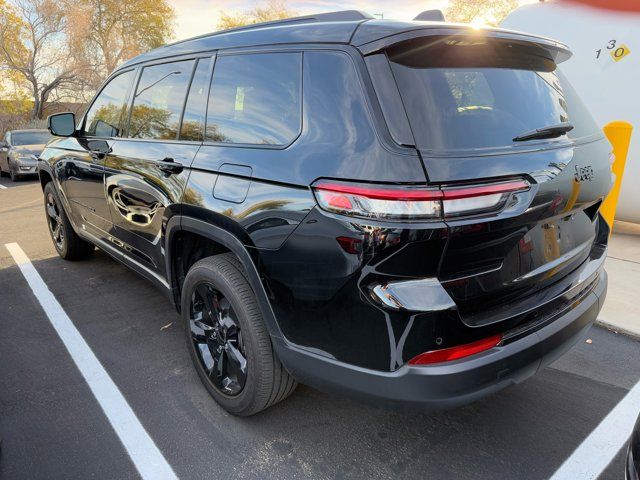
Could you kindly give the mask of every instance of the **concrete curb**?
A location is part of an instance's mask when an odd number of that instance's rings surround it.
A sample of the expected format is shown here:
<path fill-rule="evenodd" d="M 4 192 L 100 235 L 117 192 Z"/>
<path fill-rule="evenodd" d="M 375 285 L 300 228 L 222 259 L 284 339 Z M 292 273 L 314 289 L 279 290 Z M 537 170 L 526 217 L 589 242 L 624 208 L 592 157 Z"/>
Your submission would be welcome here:
<path fill-rule="evenodd" d="M 616 323 L 609 322 L 603 319 L 597 319 L 595 324 L 606 329 L 632 338 L 635 340 L 640 340 L 640 332 L 631 330 L 628 329 L 615 324 Z"/>

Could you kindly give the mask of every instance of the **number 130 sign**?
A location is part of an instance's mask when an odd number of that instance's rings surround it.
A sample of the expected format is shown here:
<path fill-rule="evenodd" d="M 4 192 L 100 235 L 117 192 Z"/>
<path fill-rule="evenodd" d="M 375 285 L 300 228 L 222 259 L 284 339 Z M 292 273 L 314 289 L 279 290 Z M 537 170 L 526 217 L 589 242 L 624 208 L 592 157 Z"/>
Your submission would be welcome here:
<path fill-rule="evenodd" d="M 600 59 L 603 50 L 608 51 L 612 59 L 617 62 L 621 60 L 632 52 L 630 50 L 625 44 L 619 43 L 617 40 L 613 39 L 608 41 L 604 49 L 602 48 L 596 50 L 596 59 Z"/>

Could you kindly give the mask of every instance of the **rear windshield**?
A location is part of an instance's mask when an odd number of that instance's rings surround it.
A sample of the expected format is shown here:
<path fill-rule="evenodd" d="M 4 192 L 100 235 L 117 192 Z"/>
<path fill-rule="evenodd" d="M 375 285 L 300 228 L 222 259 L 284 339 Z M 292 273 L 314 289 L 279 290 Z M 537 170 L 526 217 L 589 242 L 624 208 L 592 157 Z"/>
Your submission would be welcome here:
<path fill-rule="evenodd" d="M 574 138 L 598 133 L 598 129 L 581 105 L 571 108 L 568 104 L 564 85 L 566 81 L 559 76 L 555 62 L 545 56 L 538 47 L 474 38 L 424 37 L 393 46 L 387 53 L 411 126 L 418 147 L 425 150 L 440 151 L 486 149 L 516 145 L 514 138 L 534 129 L 570 122 L 575 126 L 569 136 Z M 527 145 L 542 140 L 522 142 Z"/>
<path fill-rule="evenodd" d="M 46 131 L 35 131 L 33 132 L 18 132 L 12 133 L 11 137 L 11 141 L 12 145 L 16 146 L 29 145 L 37 145 L 46 144 L 52 137 L 50 133 Z"/>

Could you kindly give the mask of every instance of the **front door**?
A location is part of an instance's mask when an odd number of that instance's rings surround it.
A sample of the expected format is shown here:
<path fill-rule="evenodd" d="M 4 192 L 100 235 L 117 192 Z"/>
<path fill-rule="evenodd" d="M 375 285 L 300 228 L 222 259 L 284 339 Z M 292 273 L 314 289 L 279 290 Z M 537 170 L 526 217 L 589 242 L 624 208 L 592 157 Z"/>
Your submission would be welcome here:
<path fill-rule="evenodd" d="M 165 277 L 165 254 L 162 242 L 163 227 L 171 216 L 178 213 L 177 209 L 187 182 L 189 168 L 202 142 L 204 108 L 207 92 L 211 58 L 201 58 L 149 65 L 142 68 L 133 99 L 128 128 L 125 137 L 116 142 L 106 162 L 105 189 L 113 223 L 117 246 L 130 258 L 140 263 L 160 276 Z M 188 92 L 189 98 L 185 107 Z"/>
<path fill-rule="evenodd" d="M 104 165 L 121 131 L 122 120 L 135 73 L 133 69 L 116 76 L 109 81 L 97 96 L 84 118 L 78 136 L 67 139 L 64 143 L 65 155 L 56 165 L 56 176 L 70 209 L 70 213 L 76 225 L 84 231 L 95 237 L 108 240 L 112 227 L 111 216 L 108 208 L 104 191 Z"/>

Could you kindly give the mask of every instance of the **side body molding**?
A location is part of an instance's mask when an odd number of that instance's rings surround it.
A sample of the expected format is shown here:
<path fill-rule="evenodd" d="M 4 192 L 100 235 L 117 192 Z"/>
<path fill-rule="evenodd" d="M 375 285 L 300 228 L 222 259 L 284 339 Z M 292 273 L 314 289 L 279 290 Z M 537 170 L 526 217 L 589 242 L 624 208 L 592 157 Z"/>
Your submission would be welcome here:
<path fill-rule="evenodd" d="M 186 231 L 198 234 L 222 245 L 235 254 L 244 267 L 247 279 L 257 298 L 269 332 L 272 337 L 283 338 L 283 335 L 276 320 L 265 290 L 254 262 L 248 250 L 239 239 L 227 231 L 210 223 L 191 217 L 176 215 L 168 220 L 165 235 L 166 247 L 172 246 L 172 236 L 181 231 Z M 173 270 L 172 261 L 173 252 L 167 250 L 166 261 L 166 266 L 175 305 L 179 310 L 180 302 L 180 293 L 175 280 L 175 274 Z"/>

